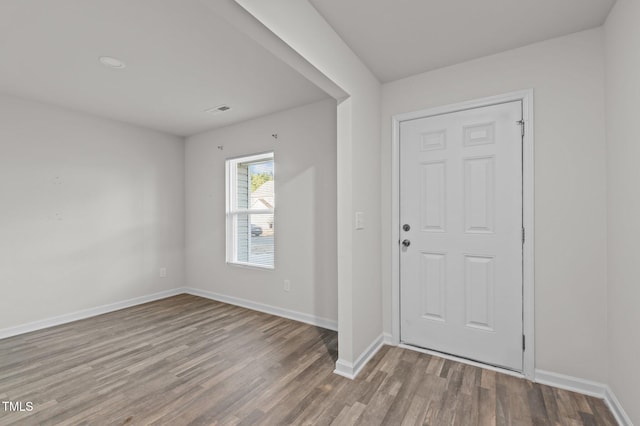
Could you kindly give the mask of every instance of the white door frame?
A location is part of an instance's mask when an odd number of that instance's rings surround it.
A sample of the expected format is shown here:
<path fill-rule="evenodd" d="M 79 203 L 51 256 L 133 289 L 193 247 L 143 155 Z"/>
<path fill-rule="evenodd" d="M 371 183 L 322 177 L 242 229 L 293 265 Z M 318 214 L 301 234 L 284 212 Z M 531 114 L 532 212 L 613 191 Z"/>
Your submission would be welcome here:
<path fill-rule="evenodd" d="M 525 238 L 523 249 L 523 329 L 526 341 L 523 357 L 523 376 L 530 380 L 534 380 L 535 352 L 534 313 L 534 156 L 533 89 L 529 89 L 455 104 L 396 115 L 392 117 L 392 211 L 391 289 L 391 318 L 392 326 L 390 343 L 396 345 L 400 344 L 400 225 L 400 123 L 404 121 L 451 113 L 476 108 L 522 100 L 524 126 L 525 130 L 523 141 L 523 225 L 525 229 Z"/>

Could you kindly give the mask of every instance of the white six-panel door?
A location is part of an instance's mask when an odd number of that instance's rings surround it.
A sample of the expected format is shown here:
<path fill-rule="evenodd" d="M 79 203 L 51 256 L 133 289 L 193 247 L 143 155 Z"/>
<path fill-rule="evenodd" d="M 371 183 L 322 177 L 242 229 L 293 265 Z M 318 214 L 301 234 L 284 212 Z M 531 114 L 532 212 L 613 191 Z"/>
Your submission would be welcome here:
<path fill-rule="evenodd" d="M 522 138 L 519 122 L 522 118 L 522 103 L 518 101 L 431 117 L 405 121 L 400 124 L 400 240 L 405 242 L 400 251 L 401 340 L 406 343 L 518 371 L 523 368 L 522 327 Z"/>

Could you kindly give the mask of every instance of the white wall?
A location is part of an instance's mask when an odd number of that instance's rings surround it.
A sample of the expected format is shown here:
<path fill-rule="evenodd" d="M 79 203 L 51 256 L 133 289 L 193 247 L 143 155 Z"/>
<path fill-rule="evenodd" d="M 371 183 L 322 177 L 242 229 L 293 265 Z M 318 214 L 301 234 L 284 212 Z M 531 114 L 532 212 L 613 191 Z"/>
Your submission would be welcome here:
<path fill-rule="evenodd" d="M 380 155 L 380 129 L 377 124 L 380 118 L 380 83 L 308 1 L 304 0 L 235 0 L 246 10 L 346 93 L 348 98 L 339 100 L 337 124 L 338 150 L 337 164 L 338 186 L 338 233 L 337 248 L 338 256 L 339 356 L 337 372 L 349 376 L 355 373 L 367 350 L 382 334 L 381 312 L 380 247 L 380 177 L 379 173 Z M 354 230 L 354 214 L 357 210 L 365 214 L 365 229 Z M 280 59 L 287 61 L 291 59 L 283 55 Z"/>
<path fill-rule="evenodd" d="M 336 105 L 332 99 L 320 102 L 218 129 L 188 138 L 186 144 L 186 214 L 187 220 L 186 257 L 188 286 L 195 288 L 294 311 L 337 322 L 336 187 Z M 276 211 L 275 222 L 276 270 L 264 270 L 225 264 L 225 159 L 234 157 L 270 151 L 275 153 L 275 169 Z M 282 285 L 285 279 L 291 280 L 291 292 L 285 292 Z M 277 140 L 272 137 L 273 133 L 279 134 Z"/>
<path fill-rule="evenodd" d="M 184 144 L 181 138 L 22 99 L 0 95 L 0 261 L 0 329 L 23 324 L 183 286 L 183 216 Z M 160 266 L 166 267 L 168 275 L 164 280 L 157 277 Z"/>
<path fill-rule="evenodd" d="M 601 28 L 555 39 L 382 85 L 382 204 L 384 321 L 385 331 L 390 332 L 391 324 L 390 288 L 391 225 L 391 116 L 397 114 L 525 89 L 534 88 L 535 101 L 535 238 L 536 368 L 602 382 L 606 380 L 606 206 L 603 45 Z"/>
<path fill-rule="evenodd" d="M 634 424 L 640 424 L 640 368 L 638 364 L 640 357 L 640 280 L 637 268 L 640 255 L 640 168 L 637 163 L 640 158 L 640 138 L 637 126 L 640 107 L 640 19 L 640 2 L 633 0 L 618 0 L 605 24 L 606 72 L 606 101 L 608 180 L 608 310 L 609 384 Z"/>

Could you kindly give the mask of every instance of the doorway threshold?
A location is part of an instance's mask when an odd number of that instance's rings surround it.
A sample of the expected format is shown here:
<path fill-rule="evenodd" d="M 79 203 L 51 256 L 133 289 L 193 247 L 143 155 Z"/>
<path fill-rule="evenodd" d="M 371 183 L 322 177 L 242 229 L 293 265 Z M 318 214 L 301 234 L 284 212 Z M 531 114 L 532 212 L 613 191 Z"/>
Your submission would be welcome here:
<path fill-rule="evenodd" d="M 497 372 L 519 378 L 527 379 L 522 372 L 511 370 L 503 367 L 487 364 L 461 357 L 424 348 L 404 343 L 401 342 L 398 346 L 400 348 L 411 350 L 422 353 L 461 363 Z"/>

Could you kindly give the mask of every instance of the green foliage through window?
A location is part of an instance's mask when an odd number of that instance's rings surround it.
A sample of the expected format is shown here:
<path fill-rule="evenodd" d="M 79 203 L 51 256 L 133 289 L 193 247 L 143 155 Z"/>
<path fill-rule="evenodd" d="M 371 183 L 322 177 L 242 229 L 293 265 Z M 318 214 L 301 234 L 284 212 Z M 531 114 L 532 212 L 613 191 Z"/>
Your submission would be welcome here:
<path fill-rule="evenodd" d="M 271 181 L 275 178 L 274 177 L 272 173 L 264 172 L 260 173 L 251 174 L 251 192 L 253 192 L 262 185 L 266 182 Z"/>

